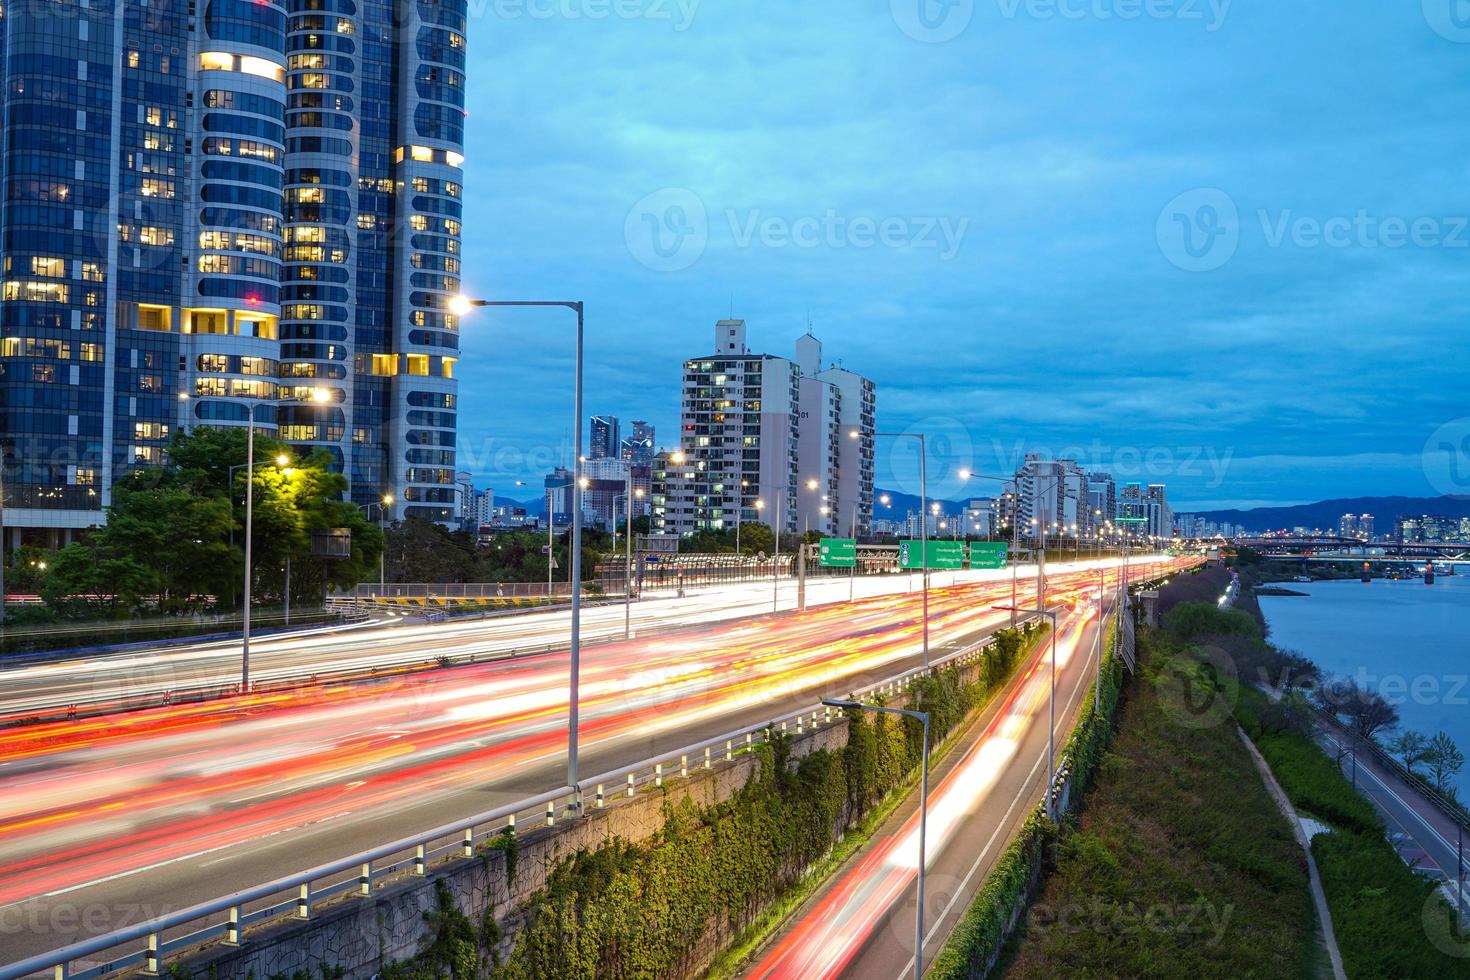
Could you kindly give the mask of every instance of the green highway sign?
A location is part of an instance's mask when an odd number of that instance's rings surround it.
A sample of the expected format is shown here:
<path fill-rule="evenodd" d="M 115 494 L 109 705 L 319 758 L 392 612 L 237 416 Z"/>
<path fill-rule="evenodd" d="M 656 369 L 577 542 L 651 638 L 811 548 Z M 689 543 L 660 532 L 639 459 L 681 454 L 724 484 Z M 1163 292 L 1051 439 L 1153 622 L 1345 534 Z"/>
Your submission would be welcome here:
<path fill-rule="evenodd" d="M 1003 569 L 1007 567 L 1009 546 L 1007 542 L 974 542 L 969 545 L 969 560 L 971 569 Z"/>
<path fill-rule="evenodd" d="M 964 542 L 956 541 L 930 541 L 929 567 L 933 569 L 950 570 L 964 569 L 966 556 L 966 547 Z"/>
<path fill-rule="evenodd" d="M 928 541 L 928 556 L 927 567 L 932 570 L 958 570 L 964 568 L 965 558 L 965 543 L 956 541 L 932 541 Z M 918 569 L 924 567 L 922 548 L 922 541 L 906 540 L 899 543 L 900 569 Z"/>
<path fill-rule="evenodd" d="M 857 564 L 857 544 L 855 539 L 847 538 L 825 538 L 820 541 L 819 554 L 819 564 L 824 567 L 840 567 L 851 568 Z"/>

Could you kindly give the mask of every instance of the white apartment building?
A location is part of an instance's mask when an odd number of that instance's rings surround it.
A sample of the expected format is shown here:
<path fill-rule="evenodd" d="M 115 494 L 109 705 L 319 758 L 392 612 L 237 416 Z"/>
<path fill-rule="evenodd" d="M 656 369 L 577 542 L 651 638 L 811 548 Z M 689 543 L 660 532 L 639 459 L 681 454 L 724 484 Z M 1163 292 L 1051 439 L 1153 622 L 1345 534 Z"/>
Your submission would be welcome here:
<path fill-rule="evenodd" d="M 821 371 L 821 343 L 809 333 L 798 341 L 796 361 L 749 350 L 745 320 L 721 320 L 715 325 L 714 352 L 684 363 L 679 450 L 659 454 L 653 465 L 652 515 L 656 532 L 686 534 L 699 530 L 727 530 L 740 522 L 779 525 L 785 534 L 817 529 L 831 535 L 846 534 L 856 516 L 860 530 L 871 525 L 876 391 L 872 382 L 840 368 Z"/>

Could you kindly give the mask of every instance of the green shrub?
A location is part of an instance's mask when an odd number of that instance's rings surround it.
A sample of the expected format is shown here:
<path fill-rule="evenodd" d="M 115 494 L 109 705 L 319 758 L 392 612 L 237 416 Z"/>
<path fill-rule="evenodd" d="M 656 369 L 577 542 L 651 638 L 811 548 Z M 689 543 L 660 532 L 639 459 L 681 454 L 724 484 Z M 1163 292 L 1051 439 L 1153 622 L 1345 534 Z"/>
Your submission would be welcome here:
<path fill-rule="evenodd" d="M 1312 845 L 1326 893 L 1346 971 L 1350 978 L 1404 977 L 1443 980 L 1470 978 L 1470 959 L 1450 956 L 1427 942 L 1423 917 L 1438 884 L 1410 869 L 1380 833 L 1362 834 L 1341 831 L 1316 836 Z M 1470 951 L 1470 935 L 1459 937 L 1460 949 Z M 1447 926 L 1452 916 L 1448 904 L 1441 901 Z"/>

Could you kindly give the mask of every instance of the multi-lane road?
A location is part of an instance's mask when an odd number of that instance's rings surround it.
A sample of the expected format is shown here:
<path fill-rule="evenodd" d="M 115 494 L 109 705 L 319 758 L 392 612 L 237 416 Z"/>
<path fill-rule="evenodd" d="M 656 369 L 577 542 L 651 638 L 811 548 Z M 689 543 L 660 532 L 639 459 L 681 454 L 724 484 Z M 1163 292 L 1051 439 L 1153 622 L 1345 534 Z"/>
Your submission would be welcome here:
<path fill-rule="evenodd" d="M 1040 803 L 1047 780 L 1047 726 L 1051 680 L 1049 644 L 1042 644 L 1023 666 L 1009 689 L 960 737 L 958 746 L 937 767 L 931 778 L 926 849 L 925 962 L 937 954 L 1021 822 Z M 916 883 L 919 860 L 917 797 L 888 819 L 870 844 L 816 894 L 745 974 L 751 980 L 826 980 L 843 976 L 868 980 L 900 980 L 913 974 Z M 1057 652 L 1057 746 L 1064 746 L 1094 673 L 1100 621 L 1095 588 L 1059 621 Z"/>
<path fill-rule="evenodd" d="M 269 687 L 293 680 L 367 675 L 429 664 L 444 656 L 458 663 L 562 649 L 570 630 L 570 613 L 564 609 L 512 613 L 485 619 L 427 623 L 420 617 L 257 638 L 251 644 L 251 683 Z M 160 692 L 221 691 L 238 685 L 241 674 L 241 642 L 235 639 L 68 657 L 50 656 L 0 663 L 0 721 L 36 713 L 100 705 L 126 707 L 150 704 Z M 797 584 L 785 578 L 776 592 L 770 580 L 725 585 L 679 596 L 663 595 L 632 604 L 629 618 L 635 635 L 738 619 L 797 606 Z M 851 590 L 858 598 L 907 593 L 918 589 L 918 575 L 861 576 L 851 583 L 846 577 L 810 578 L 806 588 L 807 607 L 847 601 Z M 622 604 L 588 605 L 583 609 L 581 634 L 585 644 L 623 637 L 625 614 Z M 998 579 L 1000 572 L 933 572 L 930 582 L 940 585 Z"/>
<path fill-rule="evenodd" d="M 0 730 L 0 963 L 14 960 L 524 798 L 564 783 L 567 657 L 557 651 L 534 657 L 469 665 L 364 683 L 330 683 L 81 720 Z M 674 601 L 669 622 L 713 618 L 721 621 L 585 648 L 581 689 L 583 774 L 595 774 L 783 713 L 915 666 L 920 662 L 919 594 L 896 592 L 771 616 L 769 587 L 735 595 L 717 612 L 706 597 Z M 282 657 L 324 656 L 322 649 L 370 660 L 374 643 L 413 644 L 464 657 L 475 644 L 504 642 L 505 622 L 420 627 L 284 640 Z M 958 645 L 1010 622 L 991 606 L 1010 599 L 1010 578 L 980 574 L 931 592 L 931 642 L 936 650 Z M 1097 572 L 1061 565 L 1049 574 L 1049 599 L 1080 595 L 1096 582 Z M 208 647 L 182 652 L 213 670 L 227 665 L 231 653 Z M 828 589 L 845 601 L 847 583 L 828 583 Z M 543 632 L 559 614 L 543 614 Z"/>

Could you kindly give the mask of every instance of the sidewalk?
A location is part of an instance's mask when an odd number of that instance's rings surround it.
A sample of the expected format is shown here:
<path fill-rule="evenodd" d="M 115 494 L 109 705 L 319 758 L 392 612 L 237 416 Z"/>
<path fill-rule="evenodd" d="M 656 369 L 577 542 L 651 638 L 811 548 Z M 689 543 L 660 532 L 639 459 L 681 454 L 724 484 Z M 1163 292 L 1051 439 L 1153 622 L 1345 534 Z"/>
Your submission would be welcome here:
<path fill-rule="evenodd" d="M 1440 809 L 1431 803 L 1397 773 L 1382 764 L 1368 752 L 1358 752 L 1356 758 L 1356 787 L 1379 811 L 1388 827 L 1390 839 L 1406 862 L 1444 881 L 1443 893 L 1448 901 L 1457 905 L 1463 913 L 1470 914 L 1470 893 L 1463 884 L 1470 873 L 1470 834 L 1461 835 L 1459 825 Z M 1350 740 L 1327 725 L 1320 725 L 1315 736 L 1320 747 L 1333 759 L 1341 758 L 1344 777 L 1353 778 Z"/>

